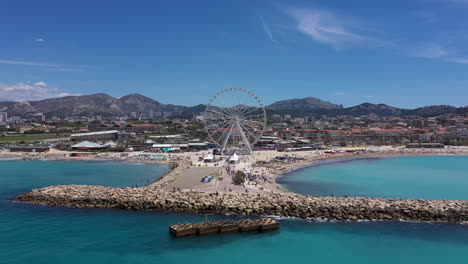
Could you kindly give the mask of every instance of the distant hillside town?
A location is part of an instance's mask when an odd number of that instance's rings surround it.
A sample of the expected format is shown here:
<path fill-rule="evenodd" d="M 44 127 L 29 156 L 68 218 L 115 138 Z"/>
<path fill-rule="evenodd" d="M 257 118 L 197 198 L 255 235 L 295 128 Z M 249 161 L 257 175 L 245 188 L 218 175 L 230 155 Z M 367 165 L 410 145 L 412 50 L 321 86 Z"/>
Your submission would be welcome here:
<path fill-rule="evenodd" d="M 135 94 L 117 98 L 102 94 L 84 96 L 73 96 L 30 102 L 0 102 L 0 143 L 5 149 L 14 146 L 26 149 L 30 146 L 38 146 L 55 147 L 68 150 L 76 149 L 97 151 L 102 149 L 118 151 L 133 150 L 147 150 L 157 152 L 189 151 L 216 147 L 207 135 L 205 128 L 205 105 L 191 107 L 163 104 L 147 97 Z M 254 146 L 254 150 L 272 149 L 285 150 L 322 148 L 326 146 L 406 145 L 410 147 L 424 147 L 446 145 L 468 145 L 468 107 L 436 106 L 423 107 L 410 110 L 396 108 L 381 104 L 364 104 L 348 108 L 310 97 L 276 102 L 266 107 L 267 119 L 266 128 L 255 132 L 262 135 Z"/>

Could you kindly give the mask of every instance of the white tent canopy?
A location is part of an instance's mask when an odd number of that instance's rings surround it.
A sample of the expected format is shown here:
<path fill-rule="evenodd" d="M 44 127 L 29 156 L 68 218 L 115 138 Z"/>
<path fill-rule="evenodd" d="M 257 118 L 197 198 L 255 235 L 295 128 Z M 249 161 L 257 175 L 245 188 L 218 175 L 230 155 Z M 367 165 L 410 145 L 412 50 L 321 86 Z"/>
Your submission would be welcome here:
<path fill-rule="evenodd" d="M 236 164 L 240 162 L 239 160 L 239 156 L 235 153 L 230 157 L 228 162 L 231 164 Z"/>
<path fill-rule="evenodd" d="M 239 158 L 237 154 L 235 152 L 230 158 L 229 160 L 235 162 L 239 161 Z"/>
<path fill-rule="evenodd" d="M 72 146 L 72 148 L 103 148 L 106 147 L 100 144 L 87 141 L 82 141 L 84 142 L 81 142 Z"/>
<path fill-rule="evenodd" d="M 212 161 L 214 158 L 213 154 L 209 153 L 211 154 L 208 154 L 204 159 L 204 161 Z"/>

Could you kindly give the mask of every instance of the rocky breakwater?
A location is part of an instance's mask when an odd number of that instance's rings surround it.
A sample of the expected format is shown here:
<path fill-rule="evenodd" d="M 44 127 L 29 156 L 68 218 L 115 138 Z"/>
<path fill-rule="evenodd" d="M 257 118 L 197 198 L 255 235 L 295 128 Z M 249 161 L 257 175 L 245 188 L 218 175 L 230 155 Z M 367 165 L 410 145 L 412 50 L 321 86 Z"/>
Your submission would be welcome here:
<path fill-rule="evenodd" d="M 151 188 L 161 188 L 167 185 L 176 179 L 183 171 L 188 169 L 190 165 L 188 164 L 191 164 L 187 161 L 181 161 L 177 162 L 171 162 L 168 164 L 170 168 L 170 171 L 162 177 L 150 185 L 148 186 Z"/>
<path fill-rule="evenodd" d="M 67 185 L 65 186 L 55 186 L 32 190 L 15 198 L 20 201 L 57 206 L 77 207 L 119 208 L 123 209 L 195 212 L 210 212 L 222 214 L 257 215 L 270 215 L 306 218 L 323 218 L 342 220 L 397 220 L 443 222 L 468 222 L 468 201 L 445 200 L 395 199 L 371 198 L 319 197 L 314 197 L 296 194 L 247 194 L 227 193 L 223 194 L 196 192 L 169 192 L 151 186 L 138 188 L 117 188 L 97 186 L 75 185 Z"/>

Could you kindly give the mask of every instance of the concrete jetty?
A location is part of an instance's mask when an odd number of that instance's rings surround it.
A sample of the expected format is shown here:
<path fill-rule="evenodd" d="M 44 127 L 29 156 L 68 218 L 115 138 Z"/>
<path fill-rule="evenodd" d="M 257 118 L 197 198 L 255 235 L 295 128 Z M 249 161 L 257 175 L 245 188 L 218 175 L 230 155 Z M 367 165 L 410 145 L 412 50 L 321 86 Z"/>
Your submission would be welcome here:
<path fill-rule="evenodd" d="M 297 194 L 285 194 L 271 193 L 255 194 L 190 192 L 172 192 L 150 186 L 138 188 L 117 188 L 98 186 L 76 185 L 65 185 L 36 189 L 15 198 L 15 200 L 56 206 L 77 207 L 117 208 L 123 209 L 140 210 L 174 211 L 195 213 L 200 212 L 208 212 L 220 214 L 255 215 L 264 216 L 269 215 L 304 218 L 323 218 L 341 220 L 396 220 L 442 222 L 468 223 L 468 201 L 454 200 L 393 199 L 375 198 L 343 197 L 315 197 Z"/>
<path fill-rule="evenodd" d="M 254 220 L 249 219 L 237 221 L 225 220 L 227 221 L 210 221 L 198 223 L 188 223 L 173 225 L 169 226 L 170 233 L 177 237 L 182 237 L 196 235 L 203 235 L 213 233 L 222 233 L 238 231 L 240 232 L 257 231 L 264 231 L 276 229 L 280 228 L 279 221 L 271 218 L 262 218 Z"/>

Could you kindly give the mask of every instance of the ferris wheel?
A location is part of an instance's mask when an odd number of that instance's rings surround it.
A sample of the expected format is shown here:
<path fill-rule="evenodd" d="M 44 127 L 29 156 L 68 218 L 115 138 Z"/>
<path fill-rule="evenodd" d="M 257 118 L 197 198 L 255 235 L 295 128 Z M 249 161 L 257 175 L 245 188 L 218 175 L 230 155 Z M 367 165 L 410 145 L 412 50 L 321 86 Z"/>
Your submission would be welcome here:
<path fill-rule="evenodd" d="M 220 145 L 222 154 L 230 154 L 234 153 L 241 154 L 252 154 L 252 147 L 261 137 L 266 125 L 266 112 L 263 104 L 258 97 L 250 91 L 243 88 L 233 87 L 235 88 L 227 88 L 222 90 L 213 96 L 208 103 L 204 114 L 205 126 L 207 132 L 212 141 Z"/>

